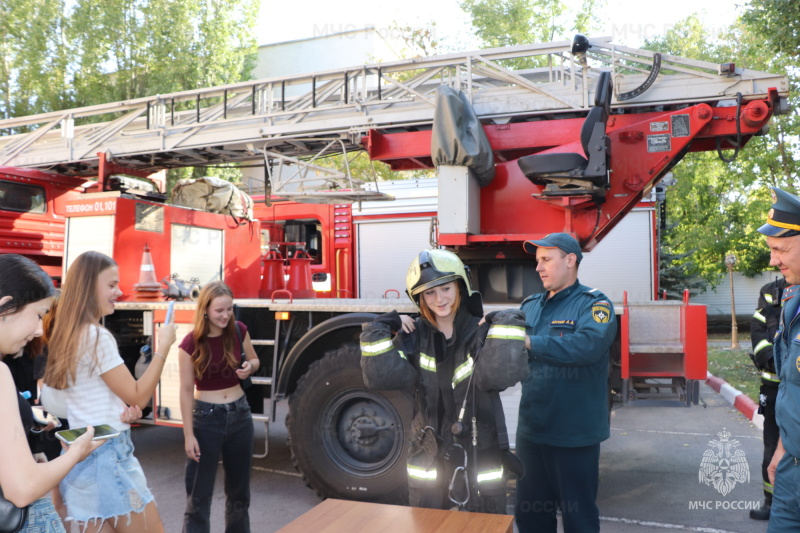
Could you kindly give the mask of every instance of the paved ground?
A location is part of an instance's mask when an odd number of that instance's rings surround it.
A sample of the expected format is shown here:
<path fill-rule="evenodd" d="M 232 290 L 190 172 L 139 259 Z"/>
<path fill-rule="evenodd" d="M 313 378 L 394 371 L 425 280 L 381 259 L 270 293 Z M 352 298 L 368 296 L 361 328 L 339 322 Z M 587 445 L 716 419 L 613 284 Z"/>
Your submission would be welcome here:
<path fill-rule="evenodd" d="M 710 533 L 757 533 L 766 531 L 766 524 L 752 521 L 747 517 L 749 509 L 762 499 L 760 472 L 762 443 L 759 430 L 711 389 L 703 384 L 701 394 L 706 406 L 684 407 L 657 407 L 633 406 L 615 409 L 612 414 L 612 436 L 601 447 L 601 478 L 599 502 L 602 517 L 602 531 L 613 533 L 638 533 L 664 531 L 694 531 Z M 285 443 L 286 433 L 283 423 L 285 405 L 280 405 L 277 422 L 270 427 L 270 453 L 266 459 L 255 459 L 252 480 L 253 501 L 251 511 L 252 530 L 265 533 L 276 531 L 320 502 L 293 469 Z M 167 532 L 180 532 L 184 503 L 183 479 L 184 461 L 181 429 L 149 426 L 135 429 L 134 435 L 137 451 L 164 518 Z M 728 442 L 733 450 L 743 452 L 749 471 L 749 481 L 735 483 L 727 494 L 698 480 L 704 452 L 713 449 L 709 441 L 720 440 L 723 430 L 731 433 Z M 223 531 L 223 490 L 219 478 L 212 514 L 213 532 Z"/>

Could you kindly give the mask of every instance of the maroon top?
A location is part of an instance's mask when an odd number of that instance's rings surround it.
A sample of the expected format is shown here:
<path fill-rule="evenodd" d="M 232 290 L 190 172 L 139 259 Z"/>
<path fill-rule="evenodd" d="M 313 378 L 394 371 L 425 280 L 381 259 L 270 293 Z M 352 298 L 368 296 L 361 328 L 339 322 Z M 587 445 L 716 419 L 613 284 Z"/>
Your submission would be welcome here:
<path fill-rule="evenodd" d="M 209 391 L 227 389 L 241 382 L 235 372 L 236 368 L 229 367 L 224 357 L 223 335 L 215 337 L 208 337 L 207 341 L 211 352 L 210 361 L 205 371 L 199 379 L 195 376 L 195 385 L 198 390 L 205 390 Z M 191 356 L 194 352 L 196 346 L 192 332 L 184 337 L 179 347 Z M 237 321 L 238 330 L 243 340 L 247 332 L 247 326 Z M 241 349 L 239 341 L 235 338 L 234 349 L 238 360 L 241 355 Z"/>

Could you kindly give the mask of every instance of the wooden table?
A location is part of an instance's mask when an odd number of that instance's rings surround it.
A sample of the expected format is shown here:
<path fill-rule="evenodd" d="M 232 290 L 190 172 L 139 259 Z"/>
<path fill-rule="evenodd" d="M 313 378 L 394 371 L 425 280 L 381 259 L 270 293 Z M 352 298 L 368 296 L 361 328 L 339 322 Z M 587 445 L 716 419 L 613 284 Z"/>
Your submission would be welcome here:
<path fill-rule="evenodd" d="M 513 533 L 513 516 L 439 510 L 331 499 L 327 499 L 283 528 L 277 533 L 355 533 L 360 532 L 385 533 Z"/>

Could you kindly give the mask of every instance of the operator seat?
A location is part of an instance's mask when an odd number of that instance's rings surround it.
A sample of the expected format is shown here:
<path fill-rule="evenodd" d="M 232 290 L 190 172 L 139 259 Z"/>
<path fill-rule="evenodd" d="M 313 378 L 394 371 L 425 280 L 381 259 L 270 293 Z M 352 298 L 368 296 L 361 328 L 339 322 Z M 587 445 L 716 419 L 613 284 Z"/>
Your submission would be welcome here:
<path fill-rule="evenodd" d="M 606 125 L 610 111 L 610 104 L 612 92 L 611 72 L 602 71 L 597 82 L 594 105 L 590 110 L 582 126 L 580 138 L 585 155 L 576 153 L 548 153 L 525 156 L 518 159 L 518 164 L 524 175 L 535 184 L 542 185 L 553 183 L 581 188 L 590 184 L 596 187 L 606 187 L 608 183 L 608 138 L 606 134 Z"/>

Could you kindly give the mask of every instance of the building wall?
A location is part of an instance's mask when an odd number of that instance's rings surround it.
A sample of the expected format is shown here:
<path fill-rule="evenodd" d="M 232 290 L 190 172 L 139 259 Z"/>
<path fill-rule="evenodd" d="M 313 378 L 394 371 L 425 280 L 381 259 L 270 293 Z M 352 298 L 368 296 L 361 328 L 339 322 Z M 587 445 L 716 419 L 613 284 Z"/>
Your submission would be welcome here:
<path fill-rule="evenodd" d="M 734 303 L 737 317 L 748 317 L 752 315 L 757 305 L 759 290 L 765 284 L 775 279 L 780 274 L 772 271 L 767 271 L 754 278 L 748 278 L 736 272 L 733 273 Z M 715 288 L 691 298 L 692 303 L 707 305 L 707 313 L 708 317 L 721 316 L 731 316 L 731 297 L 729 276 L 726 275 L 722 282 Z"/>

